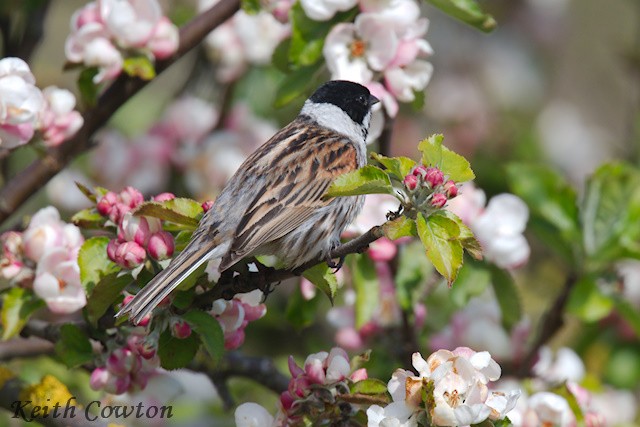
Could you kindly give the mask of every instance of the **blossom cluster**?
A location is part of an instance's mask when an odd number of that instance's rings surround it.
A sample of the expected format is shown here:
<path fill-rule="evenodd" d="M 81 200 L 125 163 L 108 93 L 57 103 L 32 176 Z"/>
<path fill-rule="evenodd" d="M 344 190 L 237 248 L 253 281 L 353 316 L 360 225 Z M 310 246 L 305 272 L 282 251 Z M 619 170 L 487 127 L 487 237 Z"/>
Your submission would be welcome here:
<path fill-rule="evenodd" d="M 166 109 L 162 118 L 142 134 L 130 139 L 114 130 L 103 131 L 98 137 L 100 144 L 91 159 L 97 176 L 103 184 L 111 188 L 119 188 L 129 185 L 139 189 L 146 194 L 162 191 L 169 183 L 171 167 L 190 170 L 192 158 L 198 158 L 201 150 L 202 141 L 215 125 L 219 115 L 212 105 L 196 97 L 186 96 L 171 103 Z"/>
<path fill-rule="evenodd" d="M 524 234 L 529 215 L 528 207 L 520 198 L 512 194 L 504 193 L 493 197 L 485 207 L 486 199 L 485 193 L 480 189 L 475 188 L 474 184 L 466 183 L 460 190 L 461 195 L 447 207 L 462 219 L 465 224 L 469 226 L 482 246 L 484 256 L 499 267 L 511 269 L 524 265 L 528 260 L 530 253 L 530 248 Z"/>
<path fill-rule="evenodd" d="M 139 327 L 134 329 L 128 337 L 125 345 L 112 350 L 107 357 L 104 365 L 96 368 L 91 372 L 90 385 L 93 390 L 103 390 L 112 394 L 119 394 L 145 388 L 150 378 L 158 373 L 159 361 L 154 346 L 149 344 L 145 337 L 145 332 L 143 328 Z"/>
<path fill-rule="evenodd" d="M 303 367 L 298 366 L 294 359 L 290 355 L 288 366 L 292 377 L 289 383 L 288 390 L 282 393 L 280 399 L 280 410 L 274 419 L 263 407 L 254 403 L 246 403 L 238 407 L 235 413 L 236 425 L 240 427 L 250 426 L 293 425 L 305 415 L 310 416 L 321 407 L 324 411 L 328 405 L 335 404 L 335 395 L 349 389 L 345 385 L 345 381 L 356 382 L 369 378 L 366 369 L 362 368 L 353 371 L 347 353 L 339 347 L 335 347 L 329 352 L 324 351 L 310 355 L 306 358 Z"/>
<path fill-rule="evenodd" d="M 109 258 L 120 266 L 127 269 L 134 269 L 143 263 L 147 258 L 147 254 L 152 258 L 159 261 L 172 257 L 175 246 L 174 239 L 172 234 L 162 229 L 162 222 L 157 218 L 145 216 L 134 216 L 132 210 L 140 205 L 145 199 L 137 189 L 128 186 L 118 194 L 110 191 L 104 194 L 97 202 L 97 211 L 102 215 L 109 218 L 118 228 L 117 238 L 110 241 L 107 247 L 107 254 Z M 154 197 L 153 201 L 163 201 L 175 198 L 172 193 L 163 193 Z"/>
<path fill-rule="evenodd" d="M 49 86 L 42 91 L 35 86 L 35 79 L 28 65 L 22 59 L 9 57 L 0 60 L 0 151 L 10 150 L 27 143 L 34 137 L 36 130 L 40 132 L 45 145 L 49 147 L 57 146 L 75 134 L 83 124 L 83 119 L 79 112 L 75 110 L 75 97 L 70 91 L 53 86 Z"/>
<path fill-rule="evenodd" d="M 69 62 L 82 64 L 88 67 L 97 67 L 99 71 L 93 78 L 93 82 L 97 84 L 116 78 L 122 71 L 125 59 L 128 55 L 142 55 L 155 59 L 164 59 L 174 54 L 177 49 L 179 41 L 178 29 L 167 17 L 163 16 L 158 0 L 98 0 L 89 3 L 74 13 L 71 19 L 71 31 L 65 43 L 65 54 Z"/>
<path fill-rule="evenodd" d="M 246 70 L 249 65 L 255 65 L 260 66 L 269 64 L 273 53 L 278 44 L 290 34 L 290 26 L 286 23 L 288 12 L 292 2 L 282 1 L 277 5 L 273 5 L 270 11 L 262 10 L 254 14 L 249 14 L 242 10 L 238 11 L 233 17 L 219 26 L 205 38 L 204 44 L 210 57 L 216 61 L 216 78 L 222 83 L 227 83 L 238 79 Z M 220 0 L 199 0 L 199 10 L 208 9 Z"/>
<path fill-rule="evenodd" d="M 340 23 L 334 26 L 326 38 L 323 50 L 324 57 L 333 79 L 343 79 L 358 82 L 368 87 L 374 95 L 381 100 L 389 116 L 395 117 L 398 111 L 398 102 L 412 102 L 415 98 L 415 93 L 423 91 L 431 78 L 432 65 L 424 59 L 433 53 L 431 46 L 423 37 L 428 27 L 428 20 L 421 17 L 419 4 L 415 0 L 375 1 L 371 0 L 325 1 L 315 1 L 309 0 L 301 2 L 306 14 L 314 20 L 328 20 L 339 10 L 347 10 L 358 4 L 360 12 L 353 23 Z"/>
<path fill-rule="evenodd" d="M 400 369 L 396 370 L 388 384 L 388 389 L 394 401 L 386 406 L 372 405 L 367 411 L 370 427 L 390 425 L 417 426 L 420 419 L 426 414 L 435 426 L 460 426 L 480 423 L 488 419 L 494 421 L 502 418 L 513 409 L 520 394 L 519 390 L 505 393 L 488 390 L 488 383 L 500 379 L 501 369 L 488 352 L 476 352 L 464 346 L 451 351 L 447 350 L 439 350 L 429 356 L 425 361 L 419 353 L 413 353 L 413 366 L 418 372 L 417 376 L 411 371 Z"/>
<path fill-rule="evenodd" d="M 256 290 L 249 293 L 243 294 L 237 294 L 230 300 L 216 300 L 213 304 L 210 314 L 216 318 L 220 324 L 224 334 L 224 341 L 225 349 L 230 350 L 239 348 L 244 342 L 245 336 L 245 329 L 250 322 L 260 319 L 265 315 L 267 310 L 266 305 L 261 303 L 262 295 L 262 291 Z"/>
<path fill-rule="evenodd" d="M 424 165 L 417 165 L 403 180 L 404 186 L 408 193 L 412 205 L 418 208 L 425 206 L 437 209 L 443 208 L 449 200 L 455 198 L 458 193 L 458 188 L 453 180 L 445 180 L 445 175 L 438 167 L 427 167 Z"/>
<path fill-rule="evenodd" d="M 77 226 L 63 222 L 56 208 L 49 206 L 38 211 L 32 218 L 27 228 L 22 233 L 13 231 L 4 233 L 0 238 L 2 245 L 2 252 L 0 260 L 0 275 L 10 286 L 17 285 L 33 289 L 36 295 L 43 299 L 52 312 L 62 314 L 75 312 L 86 305 L 86 293 L 81 283 L 77 258 L 84 239 Z"/>

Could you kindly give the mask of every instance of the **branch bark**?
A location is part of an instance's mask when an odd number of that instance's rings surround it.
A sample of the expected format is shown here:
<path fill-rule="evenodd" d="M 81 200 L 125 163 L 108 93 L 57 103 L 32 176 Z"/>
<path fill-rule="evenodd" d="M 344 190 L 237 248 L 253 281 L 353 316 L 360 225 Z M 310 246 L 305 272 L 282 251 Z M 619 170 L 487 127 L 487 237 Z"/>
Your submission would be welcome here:
<path fill-rule="evenodd" d="M 0 224 L 7 220 L 13 212 L 71 161 L 80 154 L 91 148 L 90 139 L 125 102 L 140 90 L 147 85 L 148 81 L 121 75 L 104 93 L 99 99 L 96 106 L 88 110 L 83 114 L 84 124 L 75 136 L 57 147 L 48 150 L 45 156 L 35 161 L 8 181 L 0 190 Z M 229 18 L 239 9 L 240 0 L 222 0 L 214 6 L 194 19 L 180 29 L 180 42 L 177 52 L 173 57 L 157 62 L 156 69 L 158 75 L 199 43 L 207 34 Z"/>

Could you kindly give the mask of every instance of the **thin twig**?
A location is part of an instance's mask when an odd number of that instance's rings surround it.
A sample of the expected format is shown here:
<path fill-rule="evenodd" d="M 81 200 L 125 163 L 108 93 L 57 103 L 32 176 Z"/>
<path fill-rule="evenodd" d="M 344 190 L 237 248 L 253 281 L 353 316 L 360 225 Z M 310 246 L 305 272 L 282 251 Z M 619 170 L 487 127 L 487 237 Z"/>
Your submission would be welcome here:
<path fill-rule="evenodd" d="M 521 377 L 526 377 L 530 375 L 531 369 L 535 363 L 540 348 L 552 339 L 555 334 L 564 326 L 564 311 L 570 294 L 577 281 L 577 274 L 571 273 L 567 276 L 563 288 L 555 300 L 553 304 L 544 315 L 540 324 L 538 334 L 527 353 L 522 360 L 517 373 Z"/>
<path fill-rule="evenodd" d="M 147 85 L 148 81 L 121 75 L 105 92 L 100 98 L 95 106 L 84 113 L 84 125 L 73 138 L 66 141 L 58 147 L 50 149 L 44 157 L 36 160 L 6 183 L 0 190 L 0 223 L 4 222 L 10 215 L 72 160 L 80 154 L 91 148 L 90 139 L 124 103 L 140 90 Z M 157 74 L 161 73 L 187 52 L 196 46 L 207 34 L 229 18 L 238 10 L 240 0 L 222 0 L 210 9 L 197 16 L 180 30 L 180 44 L 175 55 L 156 64 Z"/>

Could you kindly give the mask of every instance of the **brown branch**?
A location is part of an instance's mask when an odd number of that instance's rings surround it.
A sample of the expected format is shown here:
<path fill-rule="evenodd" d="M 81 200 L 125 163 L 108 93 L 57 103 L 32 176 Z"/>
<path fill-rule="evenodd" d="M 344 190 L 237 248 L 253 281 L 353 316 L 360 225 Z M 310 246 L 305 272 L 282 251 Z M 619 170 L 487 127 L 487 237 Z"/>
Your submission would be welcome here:
<path fill-rule="evenodd" d="M 34 337 L 27 339 L 17 338 L 1 343 L 0 344 L 0 361 L 6 361 L 18 358 L 24 358 L 37 357 L 43 355 L 48 355 L 52 354 L 54 350 L 54 346 L 52 342 Z"/>
<path fill-rule="evenodd" d="M 99 99 L 96 106 L 83 113 L 84 125 L 74 137 L 66 141 L 58 147 L 50 149 L 44 157 L 35 161 L 17 174 L 0 189 L 0 223 L 4 222 L 9 216 L 40 188 L 65 167 L 71 160 L 91 147 L 90 139 L 124 103 L 145 86 L 149 82 L 139 79 L 130 77 L 123 74 L 109 87 Z M 239 0 L 222 0 L 209 10 L 197 16 L 180 30 L 180 42 L 177 52 L 173 57 L 157 62 L 156 67 L 157 74 L 161 73 L 187 52 L 196 46 L 207 34 L 233 15 L 239 8 Z"/>
<path fill-rule="evenodd" d="M 553 337 L 564 325 L 564 311 L 570 294 L 578 279 L 576 273 L 571 273 L 567 276 L 563 288 L 552 305 L 544 315 L 540 324 L 537 336 L 526 355 L 524 357 L 516 370 L 517 376 L 524 377 L 530 376 L 531 369 L 536 361 L 540 348 L 553 338 Z"/>
<path fill-rule="evenodd" d="M 300 276 L 306 270 L 326 260 L 319 260 L 311 261 L 294 270 L 286 269 L 262 268 L 257 272 L 251 272 L 233 277 L 233 274 L 223 275 L 215 286 L 197 298 L 197 306 L 201 308 L 209 307 L 215 300 L 222 299 L 231 300 L 235 294 L 250 292 L 257 289 L 268 292 L 271 284 L 280 282 L 291 277 Z M 376 226 L 364 234 L 343 244 L 331 251 L 330 255 L 332 259 L 342 258 L 349 254 L 364 252 L 372 242 L 382 237 L 384 234 L 382 226 Z"/>

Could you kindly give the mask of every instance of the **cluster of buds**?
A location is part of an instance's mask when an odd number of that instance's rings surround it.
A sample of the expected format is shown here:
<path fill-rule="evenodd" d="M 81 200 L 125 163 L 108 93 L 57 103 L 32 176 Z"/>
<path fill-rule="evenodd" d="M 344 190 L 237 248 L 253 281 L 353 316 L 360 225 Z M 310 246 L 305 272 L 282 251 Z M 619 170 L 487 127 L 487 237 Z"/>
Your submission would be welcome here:
<path fill-rule="evenodd" d="M 129 336 L 125 345 L 112 351 L 107 358 L 104 366 L 95 368 L 90 376 L 90 387 L 95 390 L 103 390 L 112 394 L 120 394 L 130 391 L 141 390 L 145 388 L 149 379 L 158 372 L 159 360 L 157 356 L 155 347 L 145 339 L 145 333 L 143 328 L 135 328 Z"/>
<path fill-rule="evenodd" d="M 142 194 L 137 190 L 131 187 L 127 187 L 118 194 L 111 192 L 106 193 L 97 203 L 97 210 L 100 214 L 109 218 L 118 228 L 117 238 L 110 241 L 107 250 L 108 257 L 123 268 L 132 269 L 142 264 L 148 255 L 152 258 L 159 261 L 170 258 L 173 254 L 175 247 L 174 238 L 169 232 L 162 230 L 162 222 L 157 218 L 133 215 L 131 211 L 144 201 Z M 163 193 L 154 197 L 153 201 L 164 201 L 173 199 L 175 195 L 168 193 Z"/>
<path fill-rule="evenodd" d="M 455 198 L 458 194 L 458 188 L 456 184 L 453 180 L 446 180 L 443 171 L 436 167 L 427 167 L 423 165 L 418 165 L 404 178 L 403 183 L 409 194 L 414 206 L 419 207 L 427 206 L 431 208 L 439 209 L 444 207 L 448 200 Z"/>
<path fill-rule="evenodd" d="M 220 299 L 214 302 L 210 314 L 214 316 L 221 325 L 224 335 L 224 341 L 225 349 L 230 350 L 236 349 L 243 344 L 245 337 L 245 329 L 250 322 L 260 319 L 266 314 L 266 306 L 260 302 L 262 297 L 262 292 L 258 290 L 245 294 L 236 294 L 233 299 L 226 301 Z"/>
<path fill-rule="evenodd" d="M 329 353 L 321 352 L 309 355 L 306 359 L 303 368 L 299 367 L 290 355 L 289 362 L 289 369 L 292 376 L 287 390 L 281 394 L 280 400 L 282 408 L 288 419 L 294 420 L 305 414 L 311 414 L 316 410 L 326 411 L 326 405 L 336 404 L 335 396 L 349 391 L 347 380 L 356 382 L 369 378 L 366 369 L 362 368 L 352 371 L 350 360 L 345 350 L 335 346 Z M 351 410 L 345 406 L 340 411 Z"/>

